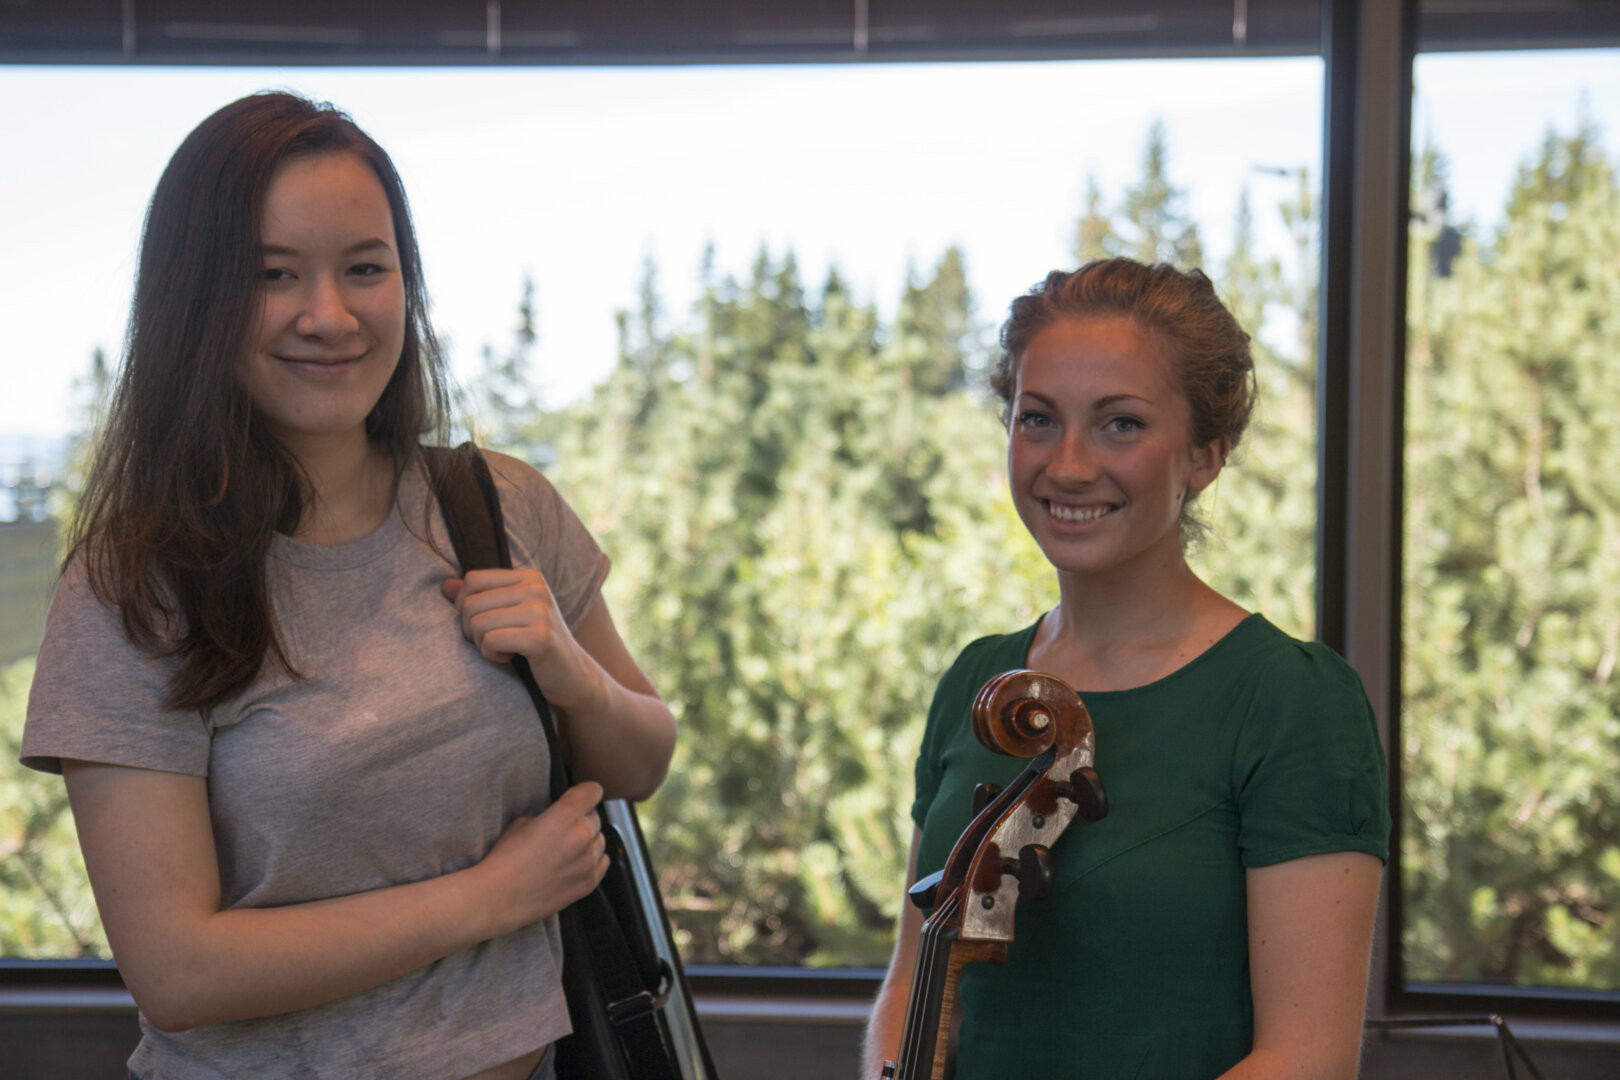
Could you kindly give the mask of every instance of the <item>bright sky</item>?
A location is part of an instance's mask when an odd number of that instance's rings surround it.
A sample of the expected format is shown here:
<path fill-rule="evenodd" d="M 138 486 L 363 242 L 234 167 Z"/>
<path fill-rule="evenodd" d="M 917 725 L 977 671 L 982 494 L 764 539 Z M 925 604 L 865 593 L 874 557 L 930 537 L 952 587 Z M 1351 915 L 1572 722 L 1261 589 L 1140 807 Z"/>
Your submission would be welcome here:
<path fill-rule="evenodd" d="M 0 67 L 0 386 L 0 466 L 15 458 L 22 437 L 58 437 L 73 426 L 70 389 L 97 345 L 118 353 L 145 203 L 173 147 L 211 110 L 251 90 L 285 87 L 336 102 L 391 151 L 406 182 L 422 242 L 435 319 L 463 379 L 476 370 L 481 346 L 508 342 L 524 273 L 536 278 L 540 313 L 539 376 L 551 403 L 576 398 L 613 363 L 613 310 L 632 304 L 644 259 L 656 260 L 669 312 L 684 317 L 704 244 L 714 242 L 721 271 L 743 275 L 762 241 L 778 254 L 792 247 L 812 288 L 835 262 L 863 297 L 891 312 L 910 263 L 926 271 L 950 242 L 962 245 L 986 323 L 1048 269 L 1071 262 L 1070 245 L 1088 174 L 1112 197 L 1139 174 L 1146 131 L 1156 117 L 1167 125 L 1171 179 L 1186 190 L 1213 261 L 1223 258 L 1240 189 L 1250 186 L 1263 243 L 1282 249 L 1274 208 L 1294 183 L 1254 171 L 1256 166 L 1318 169 L 1321 120 L 1320 63 L 1317 59 L 606 69 L 220 69 Z M 1495 220 L 1517 164 L 1550 125 L 1569 132 L 1583 107 L 1604 127 L 1611 156 L 1620 137 L 1620 51 L 1421 57 L 1415 132 L 1433 137 L 1452 158 L 1453 210 L 1484 223 Z"/>

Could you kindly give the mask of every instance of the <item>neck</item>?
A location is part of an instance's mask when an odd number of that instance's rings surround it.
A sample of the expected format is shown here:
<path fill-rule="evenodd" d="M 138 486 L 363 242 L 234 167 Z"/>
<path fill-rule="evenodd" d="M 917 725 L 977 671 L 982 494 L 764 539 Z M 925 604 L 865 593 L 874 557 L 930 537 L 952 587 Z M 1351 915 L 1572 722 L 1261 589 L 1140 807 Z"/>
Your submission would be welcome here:
<path fill-rule="evenodd" d="M 1058 572 L 1060 605 L 1058 611 L 1064 636 L 1079 643 L 1103 643 L 1157 638 L 1168 628 L 1185 624 L 1189 610 L 1198 606 L 1207 596 L 1217 595 L 1191 570 L 1178 547 L 1105 575 L 1086 575 Z"/>
<path fill-rule="evenodd" d="M 360 438 L 290 447 L 310 482 L 312 497 L 293 536 L 299 541 L 330 547 L 358 540 L 379 527 L 393 506 L 395 476 L 392 459 L 384 450 Z"/>
<path fill-rule="evenodd" d="M 1143 575 L 1099 581 L 1074 575 L 1060 575 L 1060 603 L 1044 620 L 1029 653 L 1029 666 L 1053 673 L 1083 692 L 1128 689 L 1148 684 L 1187 664 L 1240 622 L 1247 613 L 1199 579 L 1177 552 L 1174 564 Z"/>

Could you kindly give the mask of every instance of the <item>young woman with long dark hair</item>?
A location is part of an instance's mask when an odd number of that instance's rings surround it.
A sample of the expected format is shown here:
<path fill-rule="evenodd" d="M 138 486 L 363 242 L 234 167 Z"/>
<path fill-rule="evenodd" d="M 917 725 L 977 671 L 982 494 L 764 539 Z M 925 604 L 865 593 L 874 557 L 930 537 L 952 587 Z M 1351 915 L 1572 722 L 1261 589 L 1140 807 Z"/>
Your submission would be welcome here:
<path fill-rule="evenodd" d="M 340 111 L 287 94 L 254 95 L 220 109 L 187 137 L 162 175 L 148 212 L 124 363 L 83 495 L 41 650 L 21 755 L 28 766 L 63 772 L 108 941 L 140 1010 L 143 1038 L 129 1065 L 141 1080 L 260 1076 L 520 1079 L 546 1074 L 549 1044 L 568 1030 L 553 915 L 594 886 L 607 866 L 594 808 L 603 796 L 643 798 L 660 783 L 674 745 L 674 719 L 621 640 L 599 590 L 609 561 L 558 493 L 531 467 L 491 453 L 516 568 L 459 575 L 421 463 L 420 442 L 445 424 L 445 387 L 403 186 L 387 154 Z M 547 748 L 528 696 L 505 660 L 526 656 L 565 729 L 576 786 L 550 804 Z"/>

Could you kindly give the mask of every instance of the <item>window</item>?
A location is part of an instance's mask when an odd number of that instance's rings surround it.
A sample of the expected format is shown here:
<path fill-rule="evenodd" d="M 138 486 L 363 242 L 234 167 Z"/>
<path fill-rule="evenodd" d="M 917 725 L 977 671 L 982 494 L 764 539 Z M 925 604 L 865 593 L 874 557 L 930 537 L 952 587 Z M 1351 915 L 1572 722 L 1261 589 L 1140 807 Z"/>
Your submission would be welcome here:
<path fill-rule="evenodd" d="M 981 382 L 1003 306 L 1051 268 L 1110 251 L 1203 262 L 1259 339 L 1265 402 L 1242 460 L 1206 498 L 1214 537 L 1198 556 L 1214 581 L 1298 633 L 1311 633 L 1315 223 L 1322 64 L 1314 58 L 1269 60 L 634 70 L 0 70 L 0 95 L 31 107 L 5 109 L 2 136 L 29 164 L 0 194 L 17 246 L 4 263 L 7 302 L 35 317 L 14 320 L 0 424 L 12 484 L 29 507 L 22 471 L 48 480 L 54 513 L 72 497 L 70 452 L 92 409 L 94 350 L 116 355 L 143 203 L 174 144 L 210 109 L 257 87 L 288 85 L 341 103 L 393 153 L 411 194 L 435 305 L 479 436 L 540 460 L 616 558 L 608 598 L 633 649 L 679 712 L 685 733 L 670 783 L 642 812 L 684 951 L 692 962 L 863 967 L 887 961 L 909 831 L 910 766 L 933 681 L 968 639 L 1030 621 L 1053 597 L 1045 566 L 1004 499 L 1002 434 Z M 5 894 L 0 950 L 10 957 L 104 956 L 56 780 L 21 772 L 6 755 Z M 55 544 L 47 522 L 0 530 L 32 543 L 30 558 L 3 553 L 33 605 L 5 607 L 11 645 L 0 707 L 15 742 Z"/>
<path fill-rule="evenodd" d="M 1402 772 L 1399 976 L 1409 1001 L 1453 1003 L 1477 995 L 1552 995 L 1565 1001 L 1620 1004 L 1620 684 L 1615 676 L 1620 620 L 1614 569 L 1620 532 L 1616 444 L 1620 397 L 1612 360 L 1620 346 L 1620 270 L 1613 253 L 1620 226 L 1620 51 L 1597 49 L 1569 52 L 1426 55 L 1416 65 L 1406 398 L 1400 765 Z"/>

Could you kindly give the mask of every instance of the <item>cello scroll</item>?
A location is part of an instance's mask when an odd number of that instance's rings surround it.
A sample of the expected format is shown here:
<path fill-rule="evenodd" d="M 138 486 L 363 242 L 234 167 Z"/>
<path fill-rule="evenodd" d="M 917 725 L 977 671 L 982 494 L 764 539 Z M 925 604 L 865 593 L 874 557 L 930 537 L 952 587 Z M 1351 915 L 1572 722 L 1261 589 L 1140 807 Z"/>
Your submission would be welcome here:
<path fill-rule="evenodd" d="M 985 748 L 1012 756 L 1035 758 L 1015 783 L 991 802 L 953 851 L 941 885 L 951 881 L 951 867 L 960 854 L 968 860 L 961 879 L 967 890 L 961 907 L 961 940 L 1009 942 L 1013 939 L 1013 917 L 1019 895 L 1038 897 L 1050 891 L 1050 848 L 1078 813 L 1084 820 L 1096 821 L 1107 813 L 1106 795 L 1095 770 L 1095 734 L 1090 716 L 1076 693 L 1060 679 L 1040 672 L 1016 669 L 993 678 L 980 690 L 971 712 L 974 734 Z M 964 842 L 999 805 L 999 813 L 982 827 L 982 835 L 971 852 L 963 851 Z"/>
<path fill-rule="evenodd" d="M 978 741 L 993 752 L 1032 760 L 1005 789 L 983 784 L 975 794 L 974 817 L 953 848 L 942 869 L 918 881 L 909 892 L 914 905 L 932 910 L 920 934 L 898 1061 L 886 1062 L 881 1077 L 897 1080 L 943 1080 L 948 1073 L 947 1048 L 955 1018 L 956 990 L 965 964 L 980 961 L 1002 964 L 1014 933 L 1014 914 L 1018 898 L 1037 899 L 1051 893 L 1053 877 L 1051 847 L 1076 816 L 1095 822 L 1107 813 L 1107 799 L 1094 767 L 1095 741 L 1091 719 L 1076 693 L 1058 678 L 1035 671 L 1016 670 L 994 677 L 977 694 L 970 720 Z"/>

